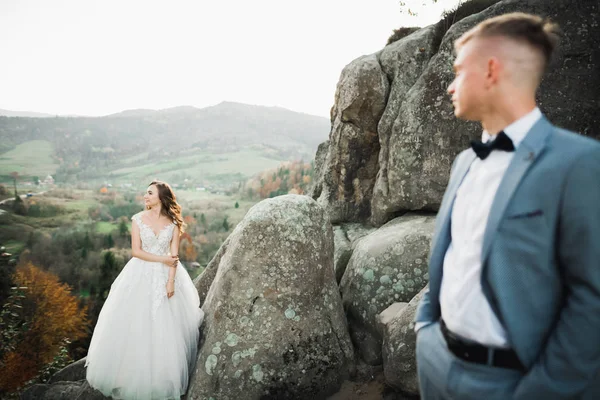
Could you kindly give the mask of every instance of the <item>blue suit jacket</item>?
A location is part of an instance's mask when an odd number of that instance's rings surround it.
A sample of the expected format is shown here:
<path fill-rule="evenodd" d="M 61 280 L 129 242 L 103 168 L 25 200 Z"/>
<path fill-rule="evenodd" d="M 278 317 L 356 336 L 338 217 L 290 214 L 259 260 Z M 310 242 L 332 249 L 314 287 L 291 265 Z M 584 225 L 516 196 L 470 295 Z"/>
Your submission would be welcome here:
<path fill-rule="evenodd" d="M 600 370 L 600 142 L 554 127 L 543 116 L 532 128 L 518 147 L 495 196 L 483 239 L 481 284 L 486 298 L 507 332 L 509 342 L 529 371 L 516 388 L 515 397 L 525 399 L 560 399 L 575 398 L 589 388 Z M 476 155 L 470 148 L 459 154 L 453 165 L 449 182 L 436 221 L 429 262 L 429 291 L 423 296 L 415 318 L 417 322 L 437 321 L 440 317 L 439 293 L 442 279 L 444 255 L 451 241 L 451 213 L 456 192 Z"/>

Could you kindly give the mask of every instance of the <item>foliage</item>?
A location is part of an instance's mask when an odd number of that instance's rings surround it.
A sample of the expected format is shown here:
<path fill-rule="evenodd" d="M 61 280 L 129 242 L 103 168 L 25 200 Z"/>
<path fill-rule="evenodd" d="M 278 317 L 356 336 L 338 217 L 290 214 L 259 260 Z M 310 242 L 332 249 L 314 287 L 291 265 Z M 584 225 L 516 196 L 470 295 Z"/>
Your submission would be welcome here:
<path fill-rule="evenodd" d="M 65 340 L 78 339 L 86 335 L 87 318 L 86 311 L 80 308 L 78 299 L 72 295 L 69 286 L 60 282 L 57 276 L 36 267 L 30 263 L 19 265 L 14 276 L 16 288 L 3 306 L 1 322 L 3 335 L 3 352 L 0 364 L 3 373 L 0 377 L 0 391 L 9 392 L 16 390 L 26 382 L 37 376 L 45 365 L 53 363 L 65 346 Z"/>
<path fill-rule="evenodd" d="M 128 219 L 125 217 L 121 217 L 120 220 L 118 229 L 119 231 L 119 235 L 122 237 L 127 237 L 128 233 L 129 235 L 129 230 Z"/>
<path fill-rule="evenodd" d="M 389 45 L 407 36 L 420 29 L 419 27 L 402 27 L 394 30 L 392 35 L 388 38 L 386 45 Z"/>
<path fill-rule="evenodd" d="M 10 289 L 13 285 L 13 275 L 15 268 L 15 260 L 13 259 L 11 254 L 7 253 L 5 247 L 1 246 L 0 249 L 0 307 L 9 295 Z"/>
<path fill-rule="evenodd" d="M 194 262 L 198 258 L 198 254 L 196 246 L 193 242 L 192 238 L 188 232 L 184 232 L 181 237 L 180 246 L 180 252 L 179 252 L 181 260 L 189 262 Z M 186 218 L 186 223 L 189 225 L 188 221 L 192 218 Z"/>
<path fill-rule="evenodd" d="M 288 194 L 302 194 L 307 190 L 309 185 L 312 180 L 313 170 L 312 164 L 307 164 L 301 161 L 296 161 L 283 164 L 276 169 L 269 170 L 265 171 L 251 179 L 240 190 L 240 194 L 246 196 L 252 195 L 252 198 L 257 196 L 261 199 L 270 198 L 281 195 Z"/>
<path fill-rule="evenodd" d="M 230 223 L 228 222 L 228 218 L 226 215 L 225 217 L 222 224 L 223 228 L 225 232 L 228 232 L 230 228 Z"/>
<path fill-rule="evenodd" d="M 20 196 L 16 196 L 14 201 L 13 202 L 13 211 L 15 214 L 22 215 L 22 216 L 27 215 L 28 211 L 28 205 L 23 200 Z"/>
<path fill-rule="evenodd" d="M 116 196 L 116 192 L 111 192 L 109 196 L 104 195 L 100 198 L 98 198 L 98 202 L 99 203 L 88 209 L 88 216 L 95 221 L 114 221 L 120 218 L 125 217 L 127 221 L 128 218 L 140 211 L 142 208 L 140 204 L 133 199 L 124 199 Z"/>
<path fill-rule="evenodd" d="M 101 233 L 89 229 L 64 229 L 54 231 L 51 235 L 38 233 L 30 240 L 31 244 L 29 251 L 25 258 L 44 269 L 57 275 L 61 281 L 67 283 L 77 292 L 85 291 L 99 294 L 105 292 L 110 284 L 101 280 L 102 267 L 106 262 L 105 249 L 120 248 L 130 249 L 130 241 L 129 237 L 114 236 Z M 114 256 L 119 271 L 125 265 L 125 259 L 129 259 L 129 254 Z M 115 279 L 117 272 L 113 271 L 110 279 Z"/>
<path fill-rule="evenodd" d="M 52 217 L 60 215 L 66 213 L 67 211 L 64 206 L 59 205 L 47 199 L 41 198 L 30 198 L 28 201 L 27 215 L 31 217 Z"/>
<path fill-rule="evenodd" d="M 19 177 L 19 173 L 15 171 L 14 171 L 10 173 L 11 178 L 13 179 L 14 191 L 14 195 L 17 199 L 18 196 L 17 191 L 17 181 Z"/>
<path fill-rule="evenodd" d="M 8 191 L 5 185 L 1 184 L 0 185 L 0 196 L 4 196 L 8 195 Z"/>
<path fill-rule="evenodd" d="M 67 199 L 72 200 L 80 200 L 83 198 L 83 194 L 77 193 L 71 189 L 60 189 L 56 188 L 51 190 L 50 190 L 45 193 L 45 196 L 51 198 Z"/>
<path fill-rule="evenodd" d="M 40 374 L 34 382 L 28 382 L 28 384 L 39 382 L 42 383 L 48 382 L 53 375 L 74 361 L 74 359 L 70 356 L 68 347 L 71 343 L 70 340 L 65 338 L 62 343 L 57 354 L 53 357 L 52 361 L 47 364 L 40 370 Z"/>

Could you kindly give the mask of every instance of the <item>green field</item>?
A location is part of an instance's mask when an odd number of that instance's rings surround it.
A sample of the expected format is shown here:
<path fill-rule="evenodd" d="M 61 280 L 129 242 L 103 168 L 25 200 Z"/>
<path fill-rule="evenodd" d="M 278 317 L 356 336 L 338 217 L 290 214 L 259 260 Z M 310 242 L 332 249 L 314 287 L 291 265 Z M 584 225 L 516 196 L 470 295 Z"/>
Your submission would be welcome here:
<path fill-rule="evenodd" d="M 17 254 L 21 252 L 25 246 L 25 243 L 14 240 L 9 240 L 3 243 L 3 244 L 6 249 L 6 252 L 13 254 Z"/>
<path fill-rule="evenodd" d="M 114 224 L 113 223 L 100 221 L 96 223 L 95 228 L 96 232 L 100 233 L 105 234 L 111 233 L 114 230 L 118 229 L 118 226 Z"/>
<path fill-rule="evenodd" d="M 13 149 L 0 155 L 0 175 L 7 175 L 14 171 L 18 172 L 20 175 L 37 176 L 42 179 L 49 174 L 54 174 L 58 167 L 58 163 L 52 159 L 53 149 L 52 145 L 49 141 L 41 140 L 33 140 L 18 145 Z"/>
<path fill-rule="evenodd" d="M 263 170 L 275 168 L 281 164 L 281 160 L 267 157 L 257 150 L 246 150 L 238 152 L 214 154 L 199 151 L 173 160 L 150 162 L 144 160 L 142 164 L 118 169 L 111 172 L 109 176 L 116 182 L 131 182 L 146 181 L 156 178 L 168 181 L 175 177 L 183 175 L 196 180 L 226 181 L 233 182 L 247 178 Z"/>

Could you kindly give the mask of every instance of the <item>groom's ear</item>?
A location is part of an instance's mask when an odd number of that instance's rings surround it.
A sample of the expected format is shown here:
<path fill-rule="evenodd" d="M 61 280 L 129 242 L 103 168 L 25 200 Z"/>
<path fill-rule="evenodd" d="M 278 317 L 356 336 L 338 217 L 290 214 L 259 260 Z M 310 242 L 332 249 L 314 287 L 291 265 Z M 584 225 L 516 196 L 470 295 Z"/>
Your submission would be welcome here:
<path fill-rule="evenodd" d="M 498 84 L 499 79 L 501 72 L 503 68 L 501 61 L 496 57 L 488 57 L 486 68 L 487 68 L 486 79 L 486 88 L 489 88 Z"/>

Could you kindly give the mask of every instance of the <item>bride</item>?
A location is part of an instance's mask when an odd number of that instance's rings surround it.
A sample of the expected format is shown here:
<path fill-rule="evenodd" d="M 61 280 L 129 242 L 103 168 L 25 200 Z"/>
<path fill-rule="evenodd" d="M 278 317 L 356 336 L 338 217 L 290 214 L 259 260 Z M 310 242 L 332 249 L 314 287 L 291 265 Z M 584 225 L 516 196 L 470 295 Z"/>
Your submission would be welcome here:
<path fill-rule="evenodd" d="M 183 229 L 181 209 L 170 186 L 164 182 L 152 181 L 144 196 L 146 210 L 132 216 L 132 258 L 125 266 L 113 283 L 94 330 L 86 361 L 86 378 L 92 387 L 115 399 L 179 399 L 186 391 L 189 374 L 195 365 L 199 331 L 204 315 L 199 306 L 199 296 L 187 272 L 178 260 L 179 239 Z"/>

